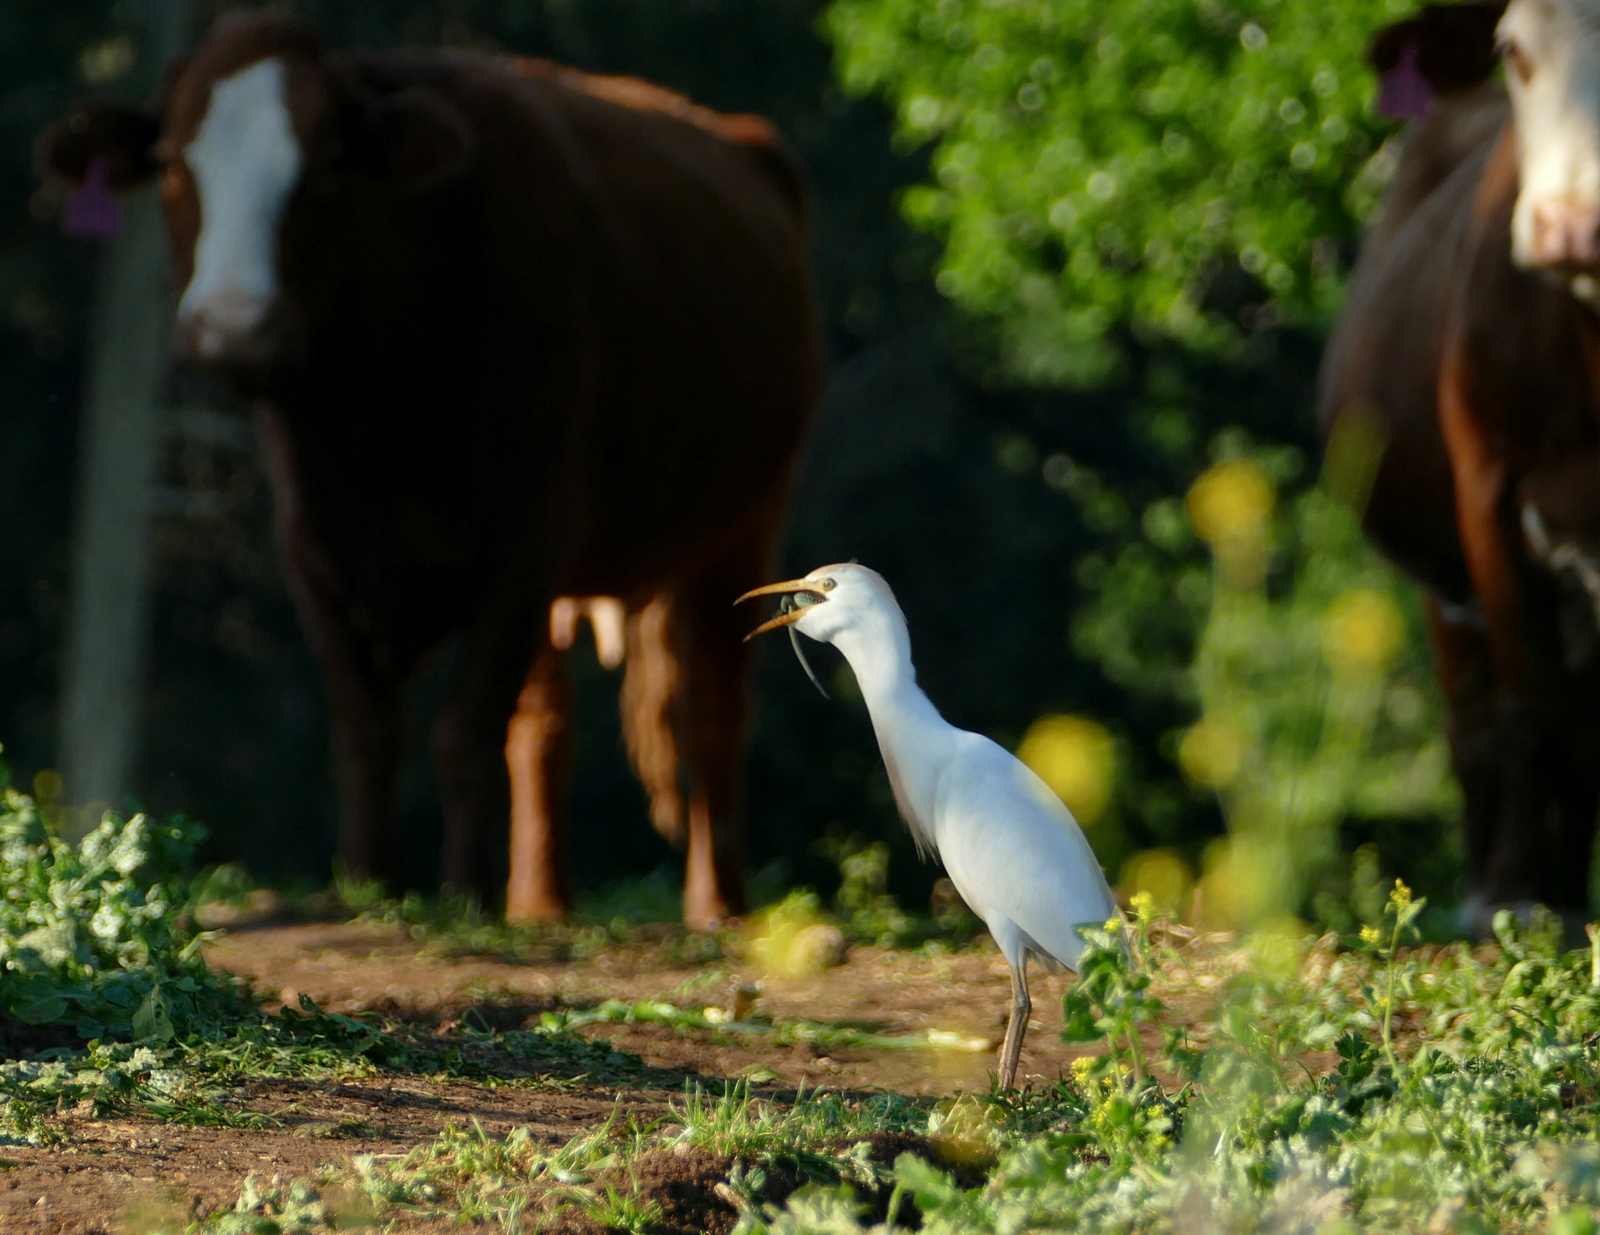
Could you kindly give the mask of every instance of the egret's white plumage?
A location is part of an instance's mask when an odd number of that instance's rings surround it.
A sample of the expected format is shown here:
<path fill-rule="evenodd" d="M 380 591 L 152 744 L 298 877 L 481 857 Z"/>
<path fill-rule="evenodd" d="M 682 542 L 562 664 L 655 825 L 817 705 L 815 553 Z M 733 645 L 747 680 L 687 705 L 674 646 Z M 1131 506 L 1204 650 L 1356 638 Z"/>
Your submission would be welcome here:
<path fill-rule="evenodd" d="M 1085 923 L 1101 924 L 1119 912 L 1106 879 L 1084 835 L 1066 807 L 1035 773 L 990 739 L 949 725 L 917 684 L 906 621 L 887 583 L 873 570 L 851 563 L 820 568 L 800 579 L 757 589 L 741 599 L 774 593 L 785 596 L 782 611 L 753 634 L 787 625 L 815 640 L 834 644 L 851 664 L 870 715 L 899 808 L 922 851 L 936 854 L 968 906 L 985 922 L 1013 973 L 1013 1007 L 999 1074 L 1002 1086 L 1011 1086 L 1031 1005 L 1026 987 L 1026 960 L 1030 952 L 1051 968 L 1075 968 L 1083 946 L 1074 929 Z"/>

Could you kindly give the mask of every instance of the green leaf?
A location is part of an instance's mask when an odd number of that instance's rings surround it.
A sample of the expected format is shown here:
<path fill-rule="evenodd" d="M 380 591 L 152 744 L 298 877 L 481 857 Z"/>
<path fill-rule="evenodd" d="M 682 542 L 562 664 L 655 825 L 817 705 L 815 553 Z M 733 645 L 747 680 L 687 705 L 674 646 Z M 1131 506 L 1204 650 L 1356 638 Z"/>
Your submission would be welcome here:
<path fill-rule="evenodd" d="M 18 1019 L 30 1024 L 43 1024 L 61 1020 L 67 1012 L 67 1001 L 58 995 L 51 995 L 43 998 L 31 1000 L 15 1007 L 12 1012 Z"/>
<path fill-rule="evenodd" d="M 912 1192 L 920 1208 L 927 1211 L 949 1202 L 959 1196 L 961 1191 L 948 1173 L 933 1166 L 921 1157 L 904 1152 L 895 1160 L 894 1173 L 895 1181 Z"/>
<path fill-rule="evenodd" d="M 133 1017 L 132 1026 L 136 1040 L 143 1042 L 166 1042 L 172 1039 L 175 1033 L 166 1002 L 158 985 L 153 987 Z"/>

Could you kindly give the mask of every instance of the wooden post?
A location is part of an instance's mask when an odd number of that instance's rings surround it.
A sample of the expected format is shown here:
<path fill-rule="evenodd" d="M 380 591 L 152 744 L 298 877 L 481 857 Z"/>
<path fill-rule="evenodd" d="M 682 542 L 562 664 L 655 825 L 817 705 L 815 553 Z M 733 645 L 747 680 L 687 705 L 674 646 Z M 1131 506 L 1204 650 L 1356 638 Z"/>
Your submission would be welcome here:
<path fill-rule="evenodd" d="M 163 421 L 159 401 L 168 363 L 171 316 L 169 262 L 159 199 L 152 185 L 123 197 L 124 229 L 105 251 L 91 333 L 77 481 L 73 571 L 61 713 L 60 763 L 68 799 L 74 804 L 117 805 L 131 788 L 149 607 L 150 497 Z M 138 83 L 152 89 L 167 65 L 187 44 L 191 0 L 147 0 L 147 35 Z M 99 811 L 82 812 L 81 823 L 94 823 Z"/>

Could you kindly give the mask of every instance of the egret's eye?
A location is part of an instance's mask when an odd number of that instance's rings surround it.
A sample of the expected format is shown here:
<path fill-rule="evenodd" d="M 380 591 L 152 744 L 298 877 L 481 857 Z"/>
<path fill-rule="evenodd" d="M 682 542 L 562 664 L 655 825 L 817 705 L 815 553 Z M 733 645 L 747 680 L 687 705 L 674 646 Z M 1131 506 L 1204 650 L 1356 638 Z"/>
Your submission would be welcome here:
<path fill-rule="evenodd" d="M 821 582 L 822 590 L 826 592 L 831 591 L 835 588 L 836 584 L 835 580 L 831 578 L 826 578 Z"/>

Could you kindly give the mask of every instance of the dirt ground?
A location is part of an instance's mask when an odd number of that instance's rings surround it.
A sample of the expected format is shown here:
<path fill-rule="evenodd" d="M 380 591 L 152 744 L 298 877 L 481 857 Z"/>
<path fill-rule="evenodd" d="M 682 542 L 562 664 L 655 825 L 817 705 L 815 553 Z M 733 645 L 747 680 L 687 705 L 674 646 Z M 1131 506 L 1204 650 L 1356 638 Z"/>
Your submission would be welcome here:
<path fill-rule="evenodd" d="M 295 1178 L 313 1175 L 321 1165 L 359 1154 L 398 1155 L 434 1137 L 446 1123 L 478 1121 L 492 1134 L 523 1126 L 553 1143 L 562 1143 L 607 1117 L 616 1103 L 645 1116 L 657 1116 L 694 1076 L 746 1076 L 761 1085 L 940 1095 L 988 1088 L 995 1052 L 974 1045 L 999 1042 L 1010 988 L 1005 964 L 989 947 L 940 958 L 854 947 L 843 964 L 813 979 L 778 978 L 726 959 L 700 968 L 669 963 L 670 951 L 643 944 L 614 947 L 587 962 L 535 963 L 430 955 L 401 928 L 333 923 L 255 927 L 226 933 L 208 951 L 211 964 L 251 979 L 262 993 L 294 1004 L 303 993 L 333 1012 L 376 1011 L 445 1030 L 472 1007 L 492 1005 L 497 1025 L 560 1007 L 590 1007 L 605 999 L 664 999 L 688 1007 L 727 1005 L 738 985 L 760 985 L 758 1009 L 769 1016 L 841 1023 L 886 1034 L 941 1030 L 962 1041 L 959 1050 L 842 1048 L 825 1054 L 808 1046 L 779 1047 L 763 1036 L 702 1032 L 685 1035 L 663 1024 L 595 1024 L 579 1031 L 637 1054 L 656 1070 L 643 1086 L 537 1088 L 434 1084 L 417 1077 L 387 1075 L 352 1083 L 260 1082 L 249 1086 L 246 1105 L 274 1119 L 270 1130 L 186 1128 L 140 1119 L 65 1118 L 66 1146 L 0 1148 L 0 1231 L 42 1235 L 136 1235 L 157 1216 L 204 1215 L 232 1203 L 245 1176 Z M 1021 1070 L 1035 1084 L 1053 1081 L 1079 1052 L 1059 1042 L 1061 978 L 1033 972 L 1034 1009 Z M 421 1232 L 436 1224 L 415 1221 L 392 1229 Z"/>
<path fill-rule="evenodd" d="M 987 947 L 944 957 L 924 957 L 867 947 L 851 948 L 844 964 L 813 978 L 778 978 L 731 959 L 700 967 L 671 967 L 661 949 L 640 945 L 613 948 L 586 962 L 517 964 L 480 957 L 430 958 L 399 928 L 376 928 L 352 924 L 316 924 L 231 933 L 209 952 L 213 964 L 254 980 L 258 989 L 292 1003 L 302 992 L 337 1013 L 381 1011 L 410 1019 L 457 1016 L 475 1004 L 490 1000 L 535 1010 L 592 1006 L 606 999 L 663 999 L 685 1006 L 725 1006 L 739 985 L 760 985 L 758 1009 L 773 1018 L 798 1018 L 842 1024 L 890 1035 L 936 1030 L 997 1045 L 1003 1035 L 1010 990 L 1008 970 L 997 952 Z M 579 1031 L 639 1055 L 653 1067 L 734 1077 L 765 1069 L 784 1085 L 889 1090 L 918 1095 L 943 1095 L 959 1090 L 987 1089 L 996 1058 L 992 1050 L 846 1050 L 820 1057 L 806 1047 L 776 1048 L 761 1037 L 701 1034 L 686 1037 L 664 1024 L 591 1025 Z M 1035 1081 L 1054 1080 L 1079 1052 L 1059 1043 L 1060 997 L 1066 980 L 1033 967 L 1030 984 L 1034 1007 L 1021 1070 Z"/>

